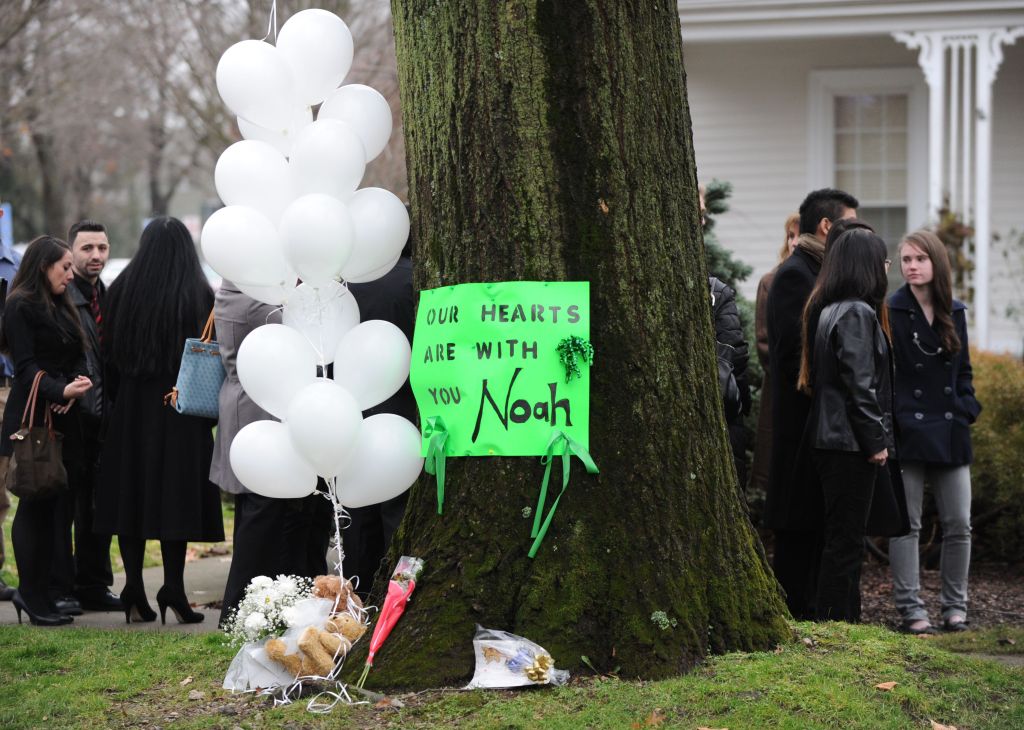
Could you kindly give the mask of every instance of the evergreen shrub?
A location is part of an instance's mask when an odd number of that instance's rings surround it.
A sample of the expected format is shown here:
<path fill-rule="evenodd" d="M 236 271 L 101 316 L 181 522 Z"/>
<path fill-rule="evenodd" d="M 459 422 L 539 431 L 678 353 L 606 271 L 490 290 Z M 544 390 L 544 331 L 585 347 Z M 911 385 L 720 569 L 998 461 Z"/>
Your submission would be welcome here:
<path fill-rule="evenodd" d="M 975 458 L 972 468 L 972 518 L 976 556 L 986 561 L 1017 562 L 1024 560 L 1024 363 L 1012 356 L 972 351 L 971 357 L 976 395 L 984 409 L 971 431 Z"/>

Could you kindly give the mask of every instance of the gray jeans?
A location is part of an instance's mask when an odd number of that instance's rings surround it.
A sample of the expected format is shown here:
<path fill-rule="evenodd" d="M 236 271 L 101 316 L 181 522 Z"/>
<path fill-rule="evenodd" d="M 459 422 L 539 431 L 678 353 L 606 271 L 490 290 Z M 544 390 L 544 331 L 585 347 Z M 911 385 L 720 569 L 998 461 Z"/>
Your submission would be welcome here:
<path fill-rule="evenodd" d="M 955 615 L 967 617 L 967 592 L 971 545 L 970 511 L 971 499 L 970 471 L 968 466 L 948 467 L 930 466 L 920 462 L 909 462 L 902 465 L 911 532 L 905 536 L 890 539 L 889 551 L 895 606 L 905 622 L 928 618 L 928 613 L 919 595 L 919 537 L 924 489 L 926 482 L 934 495 L 942 529 L 942 540 L 940 565 L 941 583 L 940 602 L 942 619 Z"/>

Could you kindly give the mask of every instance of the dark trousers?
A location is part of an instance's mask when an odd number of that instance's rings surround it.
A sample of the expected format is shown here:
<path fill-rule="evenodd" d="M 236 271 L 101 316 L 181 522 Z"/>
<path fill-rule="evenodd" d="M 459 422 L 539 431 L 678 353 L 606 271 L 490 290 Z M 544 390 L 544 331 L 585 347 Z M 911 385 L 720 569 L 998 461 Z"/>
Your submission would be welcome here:
<path fill-rule="evenodd" d="M 369 595 L 375 575 L 391 543 L 393 537 L 404 515 L 408 492 L 403 493 L 385 502 L 367 507 L 349 509 L 351 523 L 342 531 L 345 556 L 343 564 L 344 575 L 350 579 L 358 579 L 357 593 L 364 597 Z"/>
<path fill-rule="evenodd" d="M 815 616 L 815 608 L 822 547 L 822 534 L 816 531 L 780 529 L 774 531 L 774 543 L 773 570 L 786 595 L 786 602 L 792 616 L 799 620 L 812 620 Z"/>
<path fill-rule="evenodd" d="M 879 467 L 868 462 L 865 456 L 858 452 L 831 451 L 815 449 L 813 459 L 822 484 L 824 504 L 824 538 L 818 586 L 816 616 L 817 620 L 834 620 L 854 623 L 859 621 L 861 612 L 860 577 L 864 554 L 864 541 L 872 497 Z"/>
<path fill-rule="evenodd" d="M 251 579 L 262 574 L 272 578 L 281 574 L 296 575 L 311 578 L 328 572 L 326 555 L 333 530 L 331 503 L 318 492 L 303 499 L 277 499 L 249 493 L 235 495 L 235 517 L 233 537 L 233 556 L 224 592 L 221 618 L 222 622 L 241 601 Z"/>
<path fill-rule="evenodd" d="M 57 521 L 50 591 L 54 595 L 61 596 L 94 594 L 106 591 L 113 583 L 110 555 L 111 536 L 93 533 L 94 500 L 99 473 L 99 462 L 92 461 L 86 464 L 68 465 L 69 490 L 59 499 L 56 507 Z M 98 456 L 100 447 L 98 443 L 86 448 L 94 456 Z"/>
<path fill-rule="evenodd" d="M 56 532 L 58 527 L 57 510 L 59 497 L 40 499 L 23 499 L 19 501 L 12 526 L 12 540 L 19 577 L 19 592 L 27 605 L 33 612 L 44 614 L 57 612 L 49 596 L 48 588 L 51 576 Z"/>

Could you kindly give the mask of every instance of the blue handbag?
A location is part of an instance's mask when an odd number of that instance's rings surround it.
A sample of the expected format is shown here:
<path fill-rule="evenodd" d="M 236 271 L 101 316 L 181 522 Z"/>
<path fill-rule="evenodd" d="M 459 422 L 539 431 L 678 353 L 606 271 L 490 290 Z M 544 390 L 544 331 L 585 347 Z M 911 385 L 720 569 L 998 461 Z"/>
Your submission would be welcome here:
<path fill-rule="evenodd" d="M 219 415 L 219 392 L 226 375 L 220 354 L 219 345 L 213 339 L 214 312 L 212 310 L 200 339 L 188 338 L 185 343 L 178 375 L 175 387 L 164 398 L 164 404 L 173 406 L 177 412 L 184 415 L 199 416 L 216 420 Z"/>

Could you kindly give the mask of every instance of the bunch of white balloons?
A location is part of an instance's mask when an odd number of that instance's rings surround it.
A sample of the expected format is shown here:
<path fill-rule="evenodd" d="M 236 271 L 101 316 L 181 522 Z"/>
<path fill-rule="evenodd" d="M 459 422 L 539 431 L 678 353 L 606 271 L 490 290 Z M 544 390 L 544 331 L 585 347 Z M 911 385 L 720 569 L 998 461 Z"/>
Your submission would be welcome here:
<path fill-rule="evenodd" d="M 353 39 L 345 21 L 323 9 L 309 9 L 292 16 L 278 33 L 276 46 L 257 40 L 244 40 L 227 49 L 218 63 L 216 78 L 219 95 L 236 116 L 243 139 L 224 151 L 215 168 L 215 186 L 225 206 L 208 219 L 200 235 L 204 258 L 220 274 L 254 299 L 283 307 L 283 323 L 260 326 L 245 338 L 237 353 L 237 375 L 248 396 L 280 421 L 259 421 L 241 428 L 229 449 L 232 469 L 246 488 L 265 496 L 287 498 L 307 496 L 315 490 L 318 476 L 331 480 L 337 499 L 348 508 L 382 502 L 406 490 L 422 470 L 419 431 L 409 420 L 386 413 L 363 419 L 360 412 L 381 403 L 398 391 L 408 377 L 411 353 L 408 340 L 398 327 L 379 319 L 360 323 L 359 307 L 343 282 L 374 281 L 395 267 L 411 227 L 406 208 L 392 192 L 378 188 L 358 189 L 367 163 L 384 151 L 393 129 L 389 103 L 373 88 L 356 84 L 340 86 L 352 63 Z M 333 362 L 333 380 L 316 375 Z M 321 104 L 316 121 L 310 107 Z"/>

